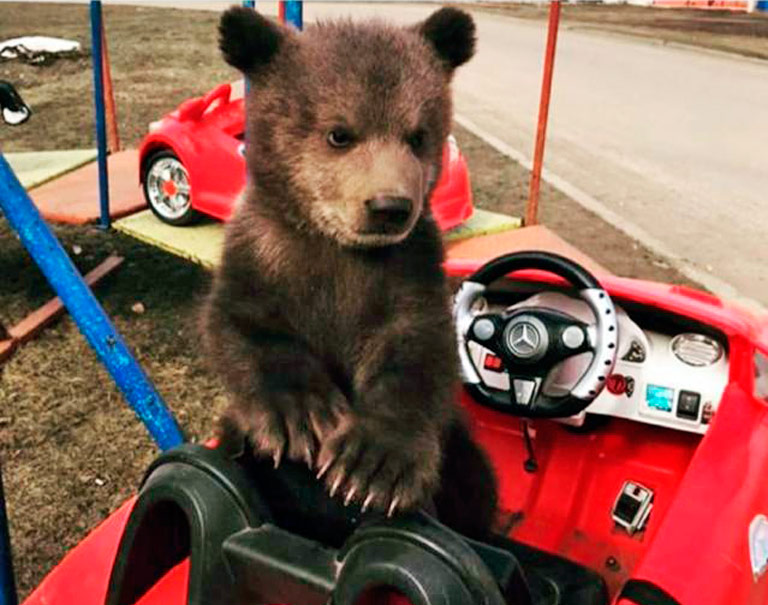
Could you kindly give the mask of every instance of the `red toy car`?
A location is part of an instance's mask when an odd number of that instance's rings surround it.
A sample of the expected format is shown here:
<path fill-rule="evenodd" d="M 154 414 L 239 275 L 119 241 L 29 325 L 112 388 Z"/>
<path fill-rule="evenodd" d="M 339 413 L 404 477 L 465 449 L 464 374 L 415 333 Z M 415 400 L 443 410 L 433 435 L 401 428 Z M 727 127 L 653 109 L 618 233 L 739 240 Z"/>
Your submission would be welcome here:
<path fill-rule="evenodd" d="M 203 97 L 190 99 L 159 121 L 152 124 L 140 147 L 140 179 L 147 203 L 158 218 L 171 225 L 184 225 L 192 222 L 202 214 L 226 221 L 231 215 L 236 198 L 245 186 L 244 149 L 244 100 L 241 95 L 233 95 L 232 86 L 227 83 L 219 86 Z M 433 215 L 443 231 L 458 225 L 471 216 L 473 210 L 471 189 L 467 165 L 454 139 L 450 137 L 444 149 L 443 170 L 431 201 Z"/>
<path fill-rule="evenodd" d="M 312 474 L 302 483 L 301 470 L 228 460 L 212 449 L 187 445 L 162 455 L 149 469 L 138 498 L 127 503 L 73 550 L 26 601 L 26 605 L 128 605 L 287 603 L 298 605 L 377 603 L 425 605 L 766 605 L 768 594 L 768 321 L 692 289 L 605 275 L 597 279 L 578 264 L 547 252 L 524 252 L 500 257 L 482 266 L 479 261 L 447 261 L 448 274 L 465 279 L 456 296 L 454 308 L 464 384 L 460 399 L 499 475 L 501 512 L 497 536 L 489 543 L 467 541 L 421 513 L 394 519 L 360 518 L 360 509 L 329 498 Z"/>

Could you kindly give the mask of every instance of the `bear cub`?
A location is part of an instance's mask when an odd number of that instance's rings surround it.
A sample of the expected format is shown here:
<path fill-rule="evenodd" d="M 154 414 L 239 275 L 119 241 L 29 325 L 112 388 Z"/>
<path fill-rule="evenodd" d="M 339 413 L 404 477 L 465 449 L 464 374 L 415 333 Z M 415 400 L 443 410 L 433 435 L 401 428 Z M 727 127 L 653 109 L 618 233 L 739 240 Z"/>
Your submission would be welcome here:
<path fill-rule="evenodd" d="M 458 363 L 446 280 L 442 270 L 443 248 L 428 202 L 441 168 L 442 151 L 452 120 L 450 83 L 454 70 L 474 53 L 475 31 L 471 16 L 457 9 L 441 8 L 422 23 L 406 28 L 380 22 L 324 21 L 300 33 L 266 19 L 253 10 L 233 7 L 221 17 L 219 42 L 226 61 L 242 72 L 251 85 L 246 102 L 248 186 L 228 226 L 223 257 L 204 311 L 204 340 L 218 375 L 222 376 L 232 401 L 219 422 L 222 441 L 247 438 L 257 455 L 273 457 L 276 467 L 284 457 L 308 464 L 343 503 L 388 513 L 433 505 L 441 521 L 468 535 L 481 536 L 489 531 L 496 504 L 494 476 L 484 455 L 471 439 L 457 403 Z"/>

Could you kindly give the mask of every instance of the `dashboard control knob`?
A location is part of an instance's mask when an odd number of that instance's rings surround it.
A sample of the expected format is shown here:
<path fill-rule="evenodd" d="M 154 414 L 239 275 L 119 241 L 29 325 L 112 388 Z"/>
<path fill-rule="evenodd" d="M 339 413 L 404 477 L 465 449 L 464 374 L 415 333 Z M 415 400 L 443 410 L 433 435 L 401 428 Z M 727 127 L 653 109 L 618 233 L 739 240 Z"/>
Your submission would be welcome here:
<path fill-rule="evenodd" d="M 480 340 L 488 340 L 493 337 L 495 330 L 495 324 L 489 319 L 485 318 L 481 318 L 474 323 L 473 332 L 476 338 Z"/>
<path fill-rule="evenodd" d="M 606 381 L 606 386 L 609 392 L 615 395 L 619 395 L 624 394 L 627 390 L 628 382 L 626 377 L 620 374 L 611 374 Z"/>
<path fill-rule="evenodd" d="M 564 330 L 562 334 L 562 341 L 565 346 L 570 349 L 577 349 L 583 345 L 585 338 L 584 332 L 576 326 L 570 326 Z"/>

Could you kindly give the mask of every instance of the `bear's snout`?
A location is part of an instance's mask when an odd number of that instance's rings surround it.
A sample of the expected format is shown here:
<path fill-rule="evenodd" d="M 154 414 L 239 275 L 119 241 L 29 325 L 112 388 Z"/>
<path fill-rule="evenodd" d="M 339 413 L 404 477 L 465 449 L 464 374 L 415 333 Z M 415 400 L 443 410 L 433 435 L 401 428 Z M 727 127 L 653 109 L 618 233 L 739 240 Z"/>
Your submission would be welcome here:
<path fill-rule="evenodd" d="M 407 197 L 379 194 L 365 201 L 366 213 L 366 223 L 363 233 L 394 234 L 402 232 L 409 224 L 414 208 L 413 201 Z"/>

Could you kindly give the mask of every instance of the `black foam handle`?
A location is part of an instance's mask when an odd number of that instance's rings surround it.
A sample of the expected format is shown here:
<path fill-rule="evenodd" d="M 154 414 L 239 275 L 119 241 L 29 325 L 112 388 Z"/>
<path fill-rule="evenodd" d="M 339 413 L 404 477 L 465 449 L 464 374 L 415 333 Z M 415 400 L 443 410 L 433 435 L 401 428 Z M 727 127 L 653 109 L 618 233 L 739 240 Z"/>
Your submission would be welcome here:
<path fill-rule="evenodd" d="M 469 281 L 487 285 L 512 272 L 525 269 L 535 269 L 547 271 L 564 278 L 579 289 L 601 288 L 599 281 L 588 271 L 574 262 L 562 256 L 553 253 L 542 251 L 523 251 L 509 254 L 495 258 L 484 265 L 468 278 Z"/>

